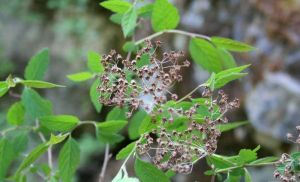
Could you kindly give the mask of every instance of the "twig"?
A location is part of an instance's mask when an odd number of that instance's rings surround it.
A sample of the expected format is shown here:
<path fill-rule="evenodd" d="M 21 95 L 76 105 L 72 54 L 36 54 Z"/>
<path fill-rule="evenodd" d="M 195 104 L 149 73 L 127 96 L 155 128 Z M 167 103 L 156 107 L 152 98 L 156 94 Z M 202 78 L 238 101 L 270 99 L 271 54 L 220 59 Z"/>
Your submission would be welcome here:
<path fill-rule="evenodd" d="M 104 178 L 108 162 L 110 159 L 112 155 L 110 154 L 109 153 L 109 144 L 106 144 L 105 151 L 104 161 L 103 164 L 100 175 L 99 176 L 99 182 L 103 182 L 104 180 Z"/>
<path fill-rule="evenodd" d="M 199 85 L 189 93 L 182 98 L 175 103 L 178 103 L 188 98 L 196 91 L 200 88 L 204 86 L 206 84 L 201 84 Z"/>
<path fill-rule="evenodd" d="M 48 159 L 48 164 L 51 170 L 53 168 L 52 157 L 52 146 L 50 145 L 47 151 Z M 47 141 L 44 136 L 41 132 L 38 132 L 39 137 L 41 138 L 42 142 L 45 142 L 43 143 L 47 142 Z M 39 126 L 38 120 L 36 120 L 36 128 L 40 127 Z"/>
<path fill-rule="evenodd" d="M 9 95 L 15 98 L 20 99 L 21 97 L 21 95 L 13 92 L 11 89 L 9 92 Z"/>
<path fill-rule="evenodd" d="M 138 45 L 142 43 L 146 40 L 150 40 L 161 35 L 165 33 L 174 33 L 184 35 L 195 38 L 196 37 L 204 39 L 210 41 L 211 39 L 210 37 L 205 35 L 193 33 L 188 32 L 180 30 L 166 30 L 158 32 L 146 37 L 135 42 L 135 45 Z"/>

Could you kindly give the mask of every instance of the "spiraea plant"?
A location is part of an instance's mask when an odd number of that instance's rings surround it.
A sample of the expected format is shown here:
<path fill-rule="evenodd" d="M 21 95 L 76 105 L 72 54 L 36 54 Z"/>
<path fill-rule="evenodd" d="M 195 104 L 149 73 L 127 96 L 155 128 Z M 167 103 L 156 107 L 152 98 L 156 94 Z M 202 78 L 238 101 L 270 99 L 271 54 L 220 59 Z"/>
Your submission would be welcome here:
<path fill-rule="evenodd" d="M 37 90 L 64 86 L 43 81 L 46 70 L 50 61 L 48 49 L 44 49 L 31 58 L 25 69 L 24 76 L 9 75 L 6 80 L 0 82 L 0 97 L 7 96 L 13 97 L 15 101 L 9 108 L 7 114 L 6 121 L 0 132 L 0 181 L 55 181 L 71 182 L 76 178 L 75 172 L 79 167 L 80 163 L 82 144 L 72 134 L 77 127 L 89 124 L 95 127 L 96 140 L 105 146 L 104 159 L 99 168 L 99 181 L 110 181 L 106 175 L 108 162 L 111 158 L 110 148 L 115 146 L 127 136 L 131 142 L 116 155 L 117 160 L 125 159 L 118 172 L 112 181 L 116 182 L 141 181 L 145 182 L 162 181 L 171 181 L 176 173 L 187 175 L 196 170 L 194 164 L 200 160 L 205 160 L 211 169 L 206 171 L 201 171 L 206 175 L 211 176 L 211 181 L 251 181 L 251 176 L 247 168 L 259 166 L 272 165 L 277 168 L 274 174 L 277 179 L 284 181 L 295 181 L 299 175 L 299 152 L 283 155 L 279 161 L 277 157 L 267 157 L 258 159 L 257 155 L 260 145 L 254 149 L 241 149 L 237 155 L 227 156 L 217 154 L 218 142 L 222 133 L 248 123 L 247 121 L 229 121 L 226 117 L 226 113 L 240 106 L 237 98 L 231 98 L 221 90 L 223 86 L 246 75 L 244 71 L 249 65 L 238 66 L 230 52 L 247 52 L 255 49 L 244 43 L 221 37 L 212 37 L 176 29 L 180 21 L 180 16 L 176 7 L 167 0 L 156 0 L 150 3 L 138 0 L 131 2 L 123 0 L 108 0 L 99 4 L 114 13 L 110 18 L 115 23 L 121 25 L 125 39 L 130 38 L 123 46 L 123 51 L 128 54 L 123 56 L 114 50 L 103 56 L 95 52 L 88 52 L 87 71 L 67 75 L 68 79 L 75 82 L 92 81 L 89 94 L 91 102 L 97 112 L 103 116 L 102 108 L 107 107 L 108 112 L 105 117 L 105 121 L 100 122 L 93 118 L 80 119 L 75 116 L 62 113 L 53 113 L 51 101 L 43 98 Z M 184 80 L 182 71 L 196 64 L 210 73 L 209 79 L 196 87 L 184 96 L 178 96 L 174 91 L 173 86 Z M 162 52 L 169 46 L 156 39 L 166 33 L 183 35 L 188 37 L 188 49 Z M 141 31 L 145 31 L 142 27 L 142 22 L 148 22 L 151 26 L 154 33 L 146 37 L 139 37 Z M 126 166 L 129 159 L 135 159 L 134 166 L 135 177 L 129 177 Z M 289 139 L 299 144 L 299 138 L 289 135 Z M 203 93 L 200 98 L 195 97 L 196 93 Z M 58 151 L 58 157 L 53 156 L 53 151 Z M 33 148 L 29 148 L 28 140 Z M 128 125 L 128 130 L 122 130 Z M 186 60 L 190 56 L 191 61 Z"/>

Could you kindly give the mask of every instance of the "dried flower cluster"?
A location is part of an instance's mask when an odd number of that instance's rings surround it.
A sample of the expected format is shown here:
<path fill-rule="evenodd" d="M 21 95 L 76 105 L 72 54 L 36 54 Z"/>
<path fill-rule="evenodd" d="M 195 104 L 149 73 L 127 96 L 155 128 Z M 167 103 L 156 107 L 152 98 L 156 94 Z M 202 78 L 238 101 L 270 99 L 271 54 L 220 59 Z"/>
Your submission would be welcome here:
<path fill-rule="evenodd" d="M 282 154 L 282 155 L 277 165 L 277 170 L 275 170 L 274 175 L 275 178 L 279 179 L 284 182 L 296 182 L 300 180 L 300 176 L 299 169 L 297 172 L 295 169 L 295 162 L 297 162 L 299 167 L 300 163 L 299 158 L 298 161 L 294 161 L 290 155 L 286 154 Z"/>
<path fill-rule="evenodd" d="M 126 116 L 130 117 L 133 111 L 140 107 L 144 108 L 146 111 L 150 112 L 154 106 L 164 104 L 167 100 L 166 94 L 170 94 L 170 97 L 175 100 L 177 99 L 177 95 L 172 93 L 168 90 L 175 82 L 183 80 L 180 74 L 181 67 L 187 67 L 191 64 L 187 61 L 185 61 L 181 64 L 178 59 L 184 57 L 182 52 L 165 52 L 160 60 L 155 53 L 157 48 L 161 45 L 161 41 L 157 41 L 154 46 L 150 41 L 146 41 L 146 46 L 139 51 L 137 53 L 134 60 L 125 59 L 115 51 L 111 51 L 109 55 L 104 55 L 101 62 L 104 67 L 104 72 L 100 78 L 101 83 L 98 88 L 100 95 L 100 102 L 106 105 L 116 105 L 121 107 L 127 104 L 130 106 L 131 110 Z M 142 96 L 150 96 L 151 100 L 151 104 L 145 102 Z"/>
<path fill-rule="evenodd" d="M 290 155 L 285 153 L 283 153 L 279 161 L 277 161 L 276 167 L 277 165 L 277 170 L 275 170 L 274 175 L 275 178 L 279 179 L 284 182 L 295 182 L 300 180 L 300 153 L 295 153 Z M 288 140 L 291 141 L 297 145 L 300 146 L 300 134 L 297 136 L 296 137 L 290 133 L 288 133 L 287 136 Z M 299 133 L 300 131 L 300 126 L 297 126 L 296 128 Z"/>
<path fill-rule="evenodd" d="M 228 122 L 224 114 L 229 110 L 238 107 L 239 103 L 237 99 L 231 102 L 228 102 L 228 96 L 222 91 L 219 92 L 218 96 L 214 101 L 212 98 L 212 92 L 206 87 L 203 92 L 203 96 L 208 97 L 202 105 L 198 103 L 192 104 L 192 106 L 185 110 L 182 108 L 176 108 L 170 107 L 167 109 L 169 118 L 165 117 L 162 117 L 162 123 L 164 127 L 152 130 L 151 134 L 145 136 L 146 140 L 138 143 L 137 146 L 137 150 L 140 155 L 147 154 L 155 165 L 162 170 L 172 170 L 179 173 L 190 173 L 193 167 L 193 164 L 197 161 L 208 155 L 212 154 L 216 151 L 218 138 L 222 134 L 217 127 L 218 124 L 226 123 Z M 186 129 L 182 131 L 168 130 L 167 127 L 172 122 L 178 118 L 182 118 L 183 117 L 187 118 L 184 122 L 189 123 Z M 203 116 L 203 109 L 208 108 L 208 112 Z M 204 117 L 199 118 L 200 115 Z"/>

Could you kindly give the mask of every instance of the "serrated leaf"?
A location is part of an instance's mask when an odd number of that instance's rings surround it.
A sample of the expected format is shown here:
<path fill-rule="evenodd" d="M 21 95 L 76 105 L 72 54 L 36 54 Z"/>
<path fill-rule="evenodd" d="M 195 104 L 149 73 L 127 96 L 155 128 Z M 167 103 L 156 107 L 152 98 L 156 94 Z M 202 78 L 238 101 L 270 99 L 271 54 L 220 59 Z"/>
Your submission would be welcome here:
<path fill-rule="evenodd" d="M 4 96 L 7 92 L 9 89 L 9 88 L 8 84 L 4 81 L 0 81 L 0 97 Z"/>
<path fill-rule="evenodd" d="M 247 121 L 241 121 L 239 122 L 229 122 L 231 123 L 217 125 L 218 129 L 222 132 L 230 131 L 231 130 L 241 126 L 250 123 Z"/>
<path fill-rule="evenodd" d="M 125 115 L 126 109 L 124 108 L 114 107 L 108 114 L 106 117 L 106 121 L 113 120 L 126 120 L 126 113 Z"/>
<path fill-rule="evenodd" d="M 4 180 L 4 178 L 5 178 L 10 165 L 14 157 L 15 156 L 13 147 L 9 140 L 5 138 L 2 138 L 0 141 L 0 181 Z"/>
<path fill-rule="evenodd" d="M 151 21 L 152 27 L 155 32 L 157 32 L 170 29 L 174 29 L 178 26 L 180 18 L 177 8 L 170 3 L 169 4 L 168 0 L 156 0 L 154 4 L 152 12 Z"/>
<path fill-rule="evenodd" d="M 76 127 L 79 122 L 79 120 L 77 117 L 69 115 L 51 115 L 47 116 L 44 116 L 39 118 L 41 125 L 45 127 L 51 131 L 56 131 L 63 132 L 70 131 Z"/>
<path fill-rule="evenodd" d="M 137 142 L 133 142 L 129 144 L 121 150 L 119 152 L 116 157 L 117 160 L 121 160 L 124 159 L 129 156 L 129 155 L 135 147 L 135 143 Z"/>
<path fill-rule="evenodd" d="M 25 86 L 35 88 L 47 88 L 62 87 L 66 87 L 62 85 L 58 85 L 53 83 L 43 81 L 35 80 L 23 80 L 19 82 Z"/>
<path fill-rule="evenodd" d="M 231 54 L 231 53 L 226 50 L 222 48 L 219 48 L 217 49 L 220 55 L 222 62 L 223 69 L 227 69 L 237 67 L 237 66 L 236 62 L 234 58 Z"/>
<path fill-rule="evenodd" d="M 40 157 L 40 155 L 41 155 L 46 152 L 49 147 L 50 146 L 46 143 L 43 143 L 34 148 L 22 162 L 18 168 L 16 172 L 16 176 L 19 176 L 22 171 L 28 167 Z"/>
<path fill-rule="evenodd" d="M 69 138 L 67 142 L 65 143 L 63 147 L 59 153 L 58 161 L 59 175 L 63 182 L 71 182 L 74 174 L 78 165 L 79 165 L 80 159 L 80 149 L 78 144 L 74 139 L 70 138 Z"/>
<path fill-rule="evenodd" d="M 240 78 L 248 74 L 246 73 L 239 73 L 242 71 L 250 66 L 251 65 L 243 65 L 243 66 L 232 68 L 222 71 L 214 75 L 214 87 L 215 89 L 223 87 L 223 86 L 232 81 Z M 208 84 L 206 85 L 211 85 L 212 78 L 211 78 L 206 82 Z"/>
<path fill-rule="evenodd" d="M 14 125 L 20 125 L 24 122 L 25 110 L 23 105 L 22 102 L 17 102 L 13 104 L 9 109 L 7 113 L 7 120 L 9 124 Z"/>
<path fill-rule="evenodd" d="M 96 80 L 95 80 L 90 89 L 89 96 L 90 94 L 90 99 L 93 104 L 93 105 L 98 113 L 101 111 L 102 107 L 102 105 L 99 100 L 100 94 L 97 90 L 97 88 L 100 84 L 100 80 L 98 79 Z"/>
<path fill-rule="evenodd" d="M 133 7 L 129 9 L 122 17 L 122 19 L 121 24 L 124 36 L 127 37 L 134 32 L 134 30 L 136 26 L 137 17 L 138 17 L 136 9 Z"/>
<path fill-rule="evenodd" d="M 90 72 L 78 72 L 80 73 L 71 74 L 67 75 L 67 78 L 73 81 L 78 82 L 89 80 L 89 79 L 93 78 L 93 74 Z"/>
<path fill-rule="evenodd" d="M 141 122 L 139 129 L 139 134 L 143 134 L 148 132 L 157 127 L 153 122 L 152 124 L 152 118 L 148 115 L 142 120 L 142 124 Z"/>
<path fill-rule="evenodd" d="M 190 40 L 189 47 L 189 51 L 193 60 L 205 69 L 211 72 L 220 72 L 222 69 L 222 61 L 219 53 L 217 49 L 209 42 L 205 40 L 197 38 L 193 38 Z"/>
<path fill-rule="evenodd" d="M 167 176 L 160 170 L 156 168 L 156 167 L 149 163 L 143 161 L 138 158 L 136 158 L 134 168 L 135 172 L 139 179 L 143 182 L 151 182 L 155 181 L 164 182 L 169 182 L 169 180 Z"/>
<path fill-rule="evenodd" d="M 101 55 L 93 51 L 89 51 L 88 54 L 88 60 L 87 65 L 90 71 L 97 73 L 102 73 L 104 70 L 104 68 L 102 64 L 101 63 Z"/>
<path fill-rule="evenodd" d="M 227 38 L 219 37 L 212 37 L 211 39 L 212 43 L 216 45 L 218 47 L 223 48 L 230 51 L 242 52 L 246 52 L 250 51 L 255 50 L 255 48 L 251 46 L 244 43 Z"/>
<path fill-rule="evenodd" d="M 46 49 L 43 49 L 33 56 L 30 60 L 25 69 L 25 76 L 24 76 L 26 80 L 43 80 L 45 74 L 49 63 L 49 51 L 46 47 Z"/>
<path fill-rule="evenodd" d="M 109 1 L 105 1 L 99 4 L 101 5 L 101 6 L 112 11 L 112 12 L 119 13 L 123 14 L 124 13 L 128 11 L 132 6 L 130 3 L 123 0 L 107 0 Z"/>
<path fill-rule="evenodd" d="M 129 137 L 132 140 L 138 138 L 140 136 L 139 133 L 139 128 L 143 120 L 146 117 L 147 113 L 143 110 L 141 109 L 137 111 L 132 117 L 129 123 L 128 131 Z"/>
<path fill-rule="evenodd" d="M 107 121 L 99 123 L 96 124 L 98 129 L 100 132 L 101 133 L 116 133 L 118 132 L 126 126 L 128 122 L 124 120 L 109 120 L 111 121 Z"/>
<path fill-rule="evenodd" d="M 41 117 L 39 116 L 51 115 L 52 111 L 52 105 L 50 101 L 44 99 L 35 91 L 29 88 L 25 88 L 23 91 L 21 98 L 22 102 L 22 103 L 25 108 L 26 113 L 28 113 L 31 117 L 36 118 Z"/>

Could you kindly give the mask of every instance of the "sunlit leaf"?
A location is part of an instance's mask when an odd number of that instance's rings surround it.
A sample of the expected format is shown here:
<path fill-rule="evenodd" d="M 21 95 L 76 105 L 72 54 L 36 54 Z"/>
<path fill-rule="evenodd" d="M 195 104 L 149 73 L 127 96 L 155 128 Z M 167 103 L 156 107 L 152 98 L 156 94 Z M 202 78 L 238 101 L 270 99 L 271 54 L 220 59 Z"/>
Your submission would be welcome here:
<path fill-rule="evenodd" d="M 13 104 L 9 109 L 7 113 L 7 119 L 8 123 L 12 124 L 13 125 L 19 125 L 23 123 L 24 121 L 25 110 L 23 105 L 22 102 L 17 102 Z"/>
<path fill-rule="evenodd" d="M 50 115 L 48 116 L 44 116 L 39 118 L 41 125 L 47 128 L 51 131 L 58 131 L 62 132 L 66 131 L 70 131 L 76 127 L 79 122 L 79 120 L 77 117 L 69 115 Z"/>
<path fill-rule="evenodd" d="M 69 138 L 67 142 L 66 142 L 61 150 L 60 149 L 58 160 L 58 165 L 60 177 L 61 178 L 63 182 L 71 182 L 74 174 L 78 165 L 79 165 L 80 159 L 80 149 L 78 144 L 74 139 L 70 138 Z"/>
<path fill-rule="evenodd" d="M 30 80 L 43 80 L 44 77 L 49 63 L 49 50 L 45 48 L 40 51 L 35 55 L 31 58 L 25 69 L 25 79 Z"/>
<path fill-rule="evenodd" d="M 152 27 L 155 32 L 157 32 L 169 29 L 174 29 L 178 26 L 180 18 L 178 11 L 175 6 L 171 4 L 168 0 L 156 0 L 154 4 L 152 12 L 151 21 Z"/>

